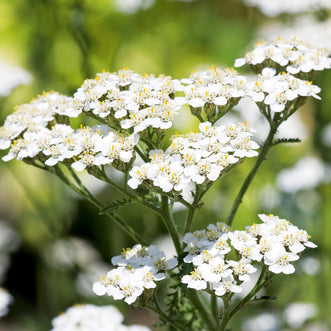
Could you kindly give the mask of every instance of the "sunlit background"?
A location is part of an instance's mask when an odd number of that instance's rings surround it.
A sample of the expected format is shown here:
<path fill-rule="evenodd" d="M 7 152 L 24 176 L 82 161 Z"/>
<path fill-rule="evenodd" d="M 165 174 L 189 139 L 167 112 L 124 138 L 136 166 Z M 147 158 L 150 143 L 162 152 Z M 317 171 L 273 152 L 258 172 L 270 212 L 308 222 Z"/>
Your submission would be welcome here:
<path fill-rule="evenodd" d="M 188 77 L 193 69 L 199 69 L 214 65 L 220 67 L 232 67 L 235 59 L 244 55 L 258 39 L 271 40 L 278 36 L 289 38 L 295 36 L 313 46 L 331 48 L 331 3 L 315 1 L 315 6 L 306 5 L 309 1 L 198 0 L 194 1 L 151 0 L 0 0 L 0 126 L 15 106 L 29 101 L 44 91 L 54 90 L 71 96 L 86 78 L 92 78 L 104 69 L 112 72 L 126 67 L 139 73 L 165 74 L 177 78 Z M 139 323 L 152 327 L 156 317 L 143 311 L 130 308 L 109 298 L 96 297 L 91 290 L 91 284 L 99 279 L 110 264 L 110 258 L 134 243 L 117 226 L 98 214 L 94 207 L 80 198 L 55 177 L 17 161 L 5 163 L 0 161 L 0 287 L 8 292 L 0 293 L 0 301 L 9 302 L 8 311 L 0 311 L 0 330 L 31 331 L 50 330 L 52 319 L 75 303 L 115 304 L 126 317 L 125 324 Z M 319 245 L 318 249 L 305 251 L 304 256 L 296 266 L 296 274 L 278 276 L 265 293 L 277 297 L 275 301 L 253 305 L 240 312 L 232 325 L 233 330 L 257 331 L 298 330 L 331 331 L 331 128 L 331 72 L 321 72 L 316 82 L 322 89 L 322 101 L 310 100 L 279 130 L 279 137 L 301 138 L 301 143 L 275 147 L 252 184 L 236 217 L 234 226 L 242 230 L 244 225 L 256 222 L 258 213 L 272 213 L 289 220 L 312 235 L 312 241 Z M 204 199 L 204 208 L 198 211 L 194 223 L 194 229 L 200 229 L 213 222 L 220 221 L 226 217 L 236 193 L 255 160 L 250 158 L 214 186 Z M 121 209 L 120 213 L 135 229 L 144 229 L 143 237 L 150 243 L 157 241 L 169 248 L 165 228 L 155 215 L 134 204 L 134 208 Z M 257 109 L 249 103 L 241 102 L 231 116 L 247 120 L 256 130 L 256 140 L 261 141 L 265 137 L 267 126 Z M 87 174 L 82 177 L 87 186 L 104 201 L 115 200 L 117 193 L 101 182 L 92 181 Z M 196 129 L 196 120 L 188 121 L 178 115 L 176 126 L 178 130 Z M 182 229 L 186 210 L 178 209 L 175 214 L 176 223 Z M 248 74 L 247 68 L 240 68 L 240 73 Z"/>

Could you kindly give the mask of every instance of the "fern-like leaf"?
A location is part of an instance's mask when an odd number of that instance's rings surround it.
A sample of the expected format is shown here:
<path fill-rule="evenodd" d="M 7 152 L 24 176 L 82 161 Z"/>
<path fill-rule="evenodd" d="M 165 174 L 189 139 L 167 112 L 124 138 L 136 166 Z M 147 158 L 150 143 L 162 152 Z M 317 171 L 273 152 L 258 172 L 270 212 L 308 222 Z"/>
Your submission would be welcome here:
<path fill-rule="evenodd" d="M 297 138 L 278 138 L 280 139 L 276 139 L 273 143 L 273 145 L 275 145 L 283 143 L 297 143 L 301 142 L 301 139 Z"/>
<path fill-rule="evenodd" d="M 107 206 L 103 208 L 99 211 L 99 214 L 102 215 L 107 214 L 119 209 L 120 208 L 130 203 L 131 203 L 131 199 L 122 199 L 124 200 L 120 200 L 113 202 Z"/>

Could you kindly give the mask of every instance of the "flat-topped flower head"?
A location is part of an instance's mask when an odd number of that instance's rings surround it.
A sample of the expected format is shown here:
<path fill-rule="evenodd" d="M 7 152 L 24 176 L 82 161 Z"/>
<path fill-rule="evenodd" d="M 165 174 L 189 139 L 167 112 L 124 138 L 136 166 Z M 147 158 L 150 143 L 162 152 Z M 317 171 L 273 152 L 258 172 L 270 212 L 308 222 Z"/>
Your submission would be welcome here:
<path fill-rule="evenodd" d="M 165 254 L 159 250 L 157 246 L 153 245 L 148 246 L 148 247 L 138 244 L 131 248 L 124 249 L 121 255 L 112 258 L 112 264 L 118 267 L 111 270 L 97 282 L 93 284 L 93 292 L 99 296 L 107 294 L 117 300 L 123 300 L 129 304 L 135 302 L 139 296 L 143 293 L 144 289 L 149 289 L 157 287 L 155 282 L 163 280 L 165 277 L 165 271 L 175 268 L 178 263 L 176 257 L 166 261 Z"/>
<path fill-rule="evenodd" d="M 256 272 L 257 268 L 254 264 L 263 264 L 267 266 L 269 271 L 276 274 L 281 273 L 290 274 L 296 271 L 291 262 L 298 260 L 301 252 L 307 247 L 315 248 L 315 244 L 309 241 L 309 236 L 306 231 L 298 229 L 287 220 L 271 214 L 260 214 L 259 218 L 264 222 L 245 227 L 245 231 L 232 230 L 223 223 L 210 224 L 207 230 L 201 230 L 185 234 L 183 240 L 186 245 L 183 251 L 188 253 L 184 258 L 184 263 L 190 263 L 195 269 L 188 275 L 182 276 L 182 282 L 193 288 L 203 290 L 210 289 L 214 290 L 217 296 L 222 296 L 229 292 L 238 293 L 242 291 L 242 284 L 250 280 L 250 275 Z"/>
<path fill-rule="evenodd" d="M 152 150 L 150 153 L 151 162 L 145 163 L 139 167 L 135 166 L 130 174 L 132 177 L 129 181 L 130 187 L 137 188 L 139 184 L 144 184 L 150 189 L 157 191 L 160 189 L 164 192 L 182 196 L 187 202 L 192 203 L 194 199 L 197 185 L 206 185 L 217 180 L 226 170 L 230 166 L 238 163 L 241 158 L 248 157 L 252 157 L 257 155 L 255 149 L 259 147 L 251 138 L 253 129 L 245 123 L 233 124 L 227 127 L 223 126 L 213 125 L 209 122 L 199 123 L 200 133 L 195 131 L 184 135 L 180 135 L 176 134 L 172 136 L 170 145 L 165 151 L 161 150 Z"/>
<path fill-rule="evenodd" d="M 126 331 L 149 331 L 150 329 L 144 326 L 136 325 L 127 326 L 123 324 L 124 318 L 123 316 L 115 306 L 97 306 L 90 304 L 79 304 L 71 307 L 52 320 L 52 327 L 51 331 L 88 331 L 92 330 L 105 331 L 117 330 Z"/>
<path fill-rule="evenodd" d="M 304 1 L 300 0 L 290 0 L 292 1 L 280 0 L 269 1 L 259 0 L 244 0 L 244 3 L 249 6 L 253 6 L 258 8 L 264 15 L 271 17 L 275 17 L 282 14 L 293 15 L 304 14 L 310 12 L 325 10 L 329 10 L 331 8 L 331 4 L 327 1 L 321 0 L 308 0 Z"/>
<path fill-rule="evenodd" d="M 331 60 L 329 56 L 329 52 L 325 49 L 325 50 L 313 48 L 294 38 L 290 40 L 283 40 L 279 38 L 271 42 L 258 41 L 254 49 L 246 54 L 245 57 L 237 59 L 234 66 L 239 67 L 247 63 L 251 66 L 252 70 L 256 73 L 262 72 L 263 68 L 268 67 L 274 68 L 279 72 L 285 71 L 299 77 L 304 77 L 307 79 L 312 79 L 315 75 L 316 72 L 331 68 Z"/>
<path fill-rule="evenodd" d="M 185 97 L 193 115 L 200 117 L 202 113 L 210 120 L 214 122 L 223 115 L 236 104 L 237 104 L 242 97 L 246 96 L 246 92 L 247 86 L 245 77 L 241 76 L 234 70 L 222 70 L 213 66 L 205 71 L 194 71 L 188 79 L 182 79 L 183 84 L 187 84 L 184 89 Z"/>

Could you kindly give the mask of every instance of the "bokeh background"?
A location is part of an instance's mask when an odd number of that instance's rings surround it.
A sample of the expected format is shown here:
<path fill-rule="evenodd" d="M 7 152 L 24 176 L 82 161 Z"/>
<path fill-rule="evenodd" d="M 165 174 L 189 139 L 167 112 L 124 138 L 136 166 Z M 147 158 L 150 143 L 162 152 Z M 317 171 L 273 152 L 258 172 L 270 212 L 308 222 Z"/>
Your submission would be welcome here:
<path fill-rule="evenodd" d="M 244 55 L 258 39 L 272 39 L 278 36 L 290 37 L 294 35 L 310 44 L 331 49 L 331 12 L 326 9 L 306 12 L 270 13 L 237 0 L 198 0 L 192 1 L 152 0 L 0 0 L 0 126 L 16 105 L 28 102 L 43 91 L 54 90 L 71 96 L 86 78 L 92 78 L 104 69 L 112 72 L 126 67 L 139 73 L 166 74 L 178 79 L 189 76 L 192 70 L 211 66 L 232 67 L 235 59 Z M 35 169 L 17 161 L 0 162 L 0 221 L 3 226 L 0 230 L 0 285 L 8 290 L 14 300 L 10 306 L 8 315 L 0 319 L 0 330 L 31 331 L 51 330 L 51 319 L 75 303 L 114 304 L 111 299 L 95 297 L 91 291 L 91 283 L 97 280 L 109 266 L 111 257 L 120 253 L 121 249 L 134 244 L 117 226 L 98 214 L 94 207 L 76 195 L 54 176 Z M 274 147 L 246 195 L 233 225 L 241 230 L 246 225 L 257 221 L 257 213 L 272 213 L 288 219 L 299 227 L 307 230 L 319 248 L 306 251 L 297 266 L 295 275 L 277 277 L 266 294 L 277 297 L 276 301 L 252 305 L 240 312 L 232 325 L 233 330 L 273 331 L 278 330 L 331 330 L 331 167 L 331 71 L 321 72 L 315 83 L 322 88 L 322 101 L 309 100 L 279 132 L 282 137 L 300 138 L 302 143 Z M 200 229 L 213 222 L 221 221 L 226 217 L 236 193 L 255 160 L 248 160 L 215 185 L 204 198 L 204 207 L 197 212 L 193 229 Z M 119 213 L 136 229 L 144 229 L 143 235 L 151 244 L 157 238 L 166 248 L 170 246 L 162 223 L 155 215 L 134 204 L 134 208 L 122 208 Z M 254 106 L 242 102 L 230 115 L 245 120 L 257 129 L 257 139 L 263 140 L 267 127 Z M 127 317 L 127 324 L 138 323 L 153 326 L 155 316 L 114 302 Z M 118 200 L 118 194 L 102 183 L 83 175 L 86 185 L 104 201 Z M 196 129 L 197 121 L 185 121 L 179 116 L 176 124 L 179 130 Z M 176 223 L 182 229 L 186 211 L 179 208 L 175 213 Z M 249 73 L 248 68 L 240 68 L 240 73 Z"/>

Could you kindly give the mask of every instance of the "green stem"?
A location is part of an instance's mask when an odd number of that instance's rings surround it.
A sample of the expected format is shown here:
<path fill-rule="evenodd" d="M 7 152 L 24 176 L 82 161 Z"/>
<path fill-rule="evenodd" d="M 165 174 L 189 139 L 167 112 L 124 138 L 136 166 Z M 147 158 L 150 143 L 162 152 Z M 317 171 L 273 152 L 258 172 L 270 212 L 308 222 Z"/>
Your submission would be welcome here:
<path fill-rule="evenodd" d="M 157 294 L 158 286 L 154 289 L 153 294 L 153 300 L 156 307 L 159 311 L 163 311 L 162 310 L 160 306 L 158 301 Z"/>
<path fill-rule="evenodd" d="M 169 233 L 170 234 L 176 249 L 177 255 L 180 256 L 182 252 L 182 246 L 181 239 L 176 227 L 169 209 L 169 204 L 168 197 L 166 196 L 162 196 L 162 212 L 161 216 L 166 226 Z"/>
<path fill-rule="evenodd" d="M 226 325 L 227 325 L 230 318 L 229 317 L 229 298 L 224 298 L 223 300 L 224 306 L 223 310 L 223 314 L 221 322 L 218 328 L 218 331 L 225 331 L 226 329 Z"/>
<path fill-rule="evenodd" d="M 178 324 L 174 321 L 167 315 L 162 311 L 155 307 L 148 305 L 144 305 L 144 307 L 154 312 L 159 315 L 160 318 L 167 322 L 178 330 L 187 331 L 187 330 L 180 325 Z"/>
<path fill-rule="evenodd" d="M 262 270 L 259 278 L 256 284 L 252 290 L 247 294 L 245 298 L 240 301 L 231 311 L 228 318 L 230 320 L 233 316 L 236 313 L 241 309 L 242 309 L 245 304 L 249 303 L 250 299 L 254 296 L 264 287 L 269 283 L 271 279 L 275 274 L 273 274 L 268 278 L 263 281 L 264 276 L 266 272 L 266 266 L 264 266 Z"/>
<path fill-rule="evenodd" d="M 192 224 L 195 211 L 195 209 L 192 204 L 192 206 L 190 206 L 188 214 L 186 221 L 185 229 L 184 230 L 184 234 L 190 231 L 191 225 Z"/>
<path fill-rule="evenodd" d="M 111 180 L 109 178 L 103 170 L 98 169 L 96 174 L 94 174 L 95 177 L 104 181 L 111 185 L 114 188 L 123 194 L 136 201 L 142 204 L 152 211 L 159 215 L 162 215 L 162 211 L 160 208 L 153 204 L 149 202 L 145 199 L 136 195 L 133 193 L 126 190 Z"/>
<path fill-rule="evenodd" d="M 227 218 L 227 224 L 231 226 L 236 213 L 238 209 L 249 186 L 253 180 L 255 176 L 263 161 L 264 161 L 269 150 L 273 145 L 273 140 L 276 133 L 278 127 L 280 123 L 278 122 L 271 125 L 270 128 L 269 133 L 265 141 L 261 151 L 257 159 L 255 164 L 246 178 L 237 195 L 234 201 L 230 212 Z"/>
<path fill-rule="evenodd" d="M 146 156 L 140 149 L 138 146 L 135 146 L 134 148 L 136 152 L 142 159 L 145 163 L 149 162 L 149 158 L 147 157 Z"/>
<path fill-rule="evenodd" d="M 55 168 L 55 172 L 60 179 L 66 184 L 74 191 L 80 195 L 84 196 L 87 200 L 97 207 L 100 210 L 105 207 L 88 191 L 81 182 L 82 188 L 80 188 L 73 184 L 58 166 Z M 111 219 L 125 232 L 137 243 L 141 243 L 146 245 L 145 241 L 142 238 L 129 224 L 120 218 L 117 214 L 113 213 L 106 213 L 107 217 Z"/>
<path fill-rule="evenodd" d="M 230 312 L 229 308 L 229 304 L 230 298 L 224 299 L 224 313 L 221 324 L 220 325 L 218 331 L 225 331 L 228 323 L 235 313 L 236 313 L 241 309 L 247 304 L 250 302 L 251 298 L 255 296 L 258 292 L 270 282 L 270 279 L 275 275 L 273 274 L 268 278 L 263 281 L 267 268 L 266 266 L 263 266 L 259 278 L 256 283 L 253 289 L 236 305 L 234 307 Z"/>
<path fill-rule="evenodd" d="M 197 291 L 193 290 L 189 290 L 188 293 L 189 298 L 196 308 L 199 314 L 204 321 L 207 326 L 208 326 L 208 330 L 211 331 L 217 330 L 217 326 L 214 322 L 215 320 L 213 315 L 209 309 L 207 309 L 206 305 L 201 299 L 199 296 Z"/>
<path fill-rule="evenodd" d="M 218 324 L 219 318 L 219 314 L 217 301 L 217 297 L 214 293 L 212 294 L 211 295 L 211 308 L 212 314 L 216 323 L 217 324 Z"/>

